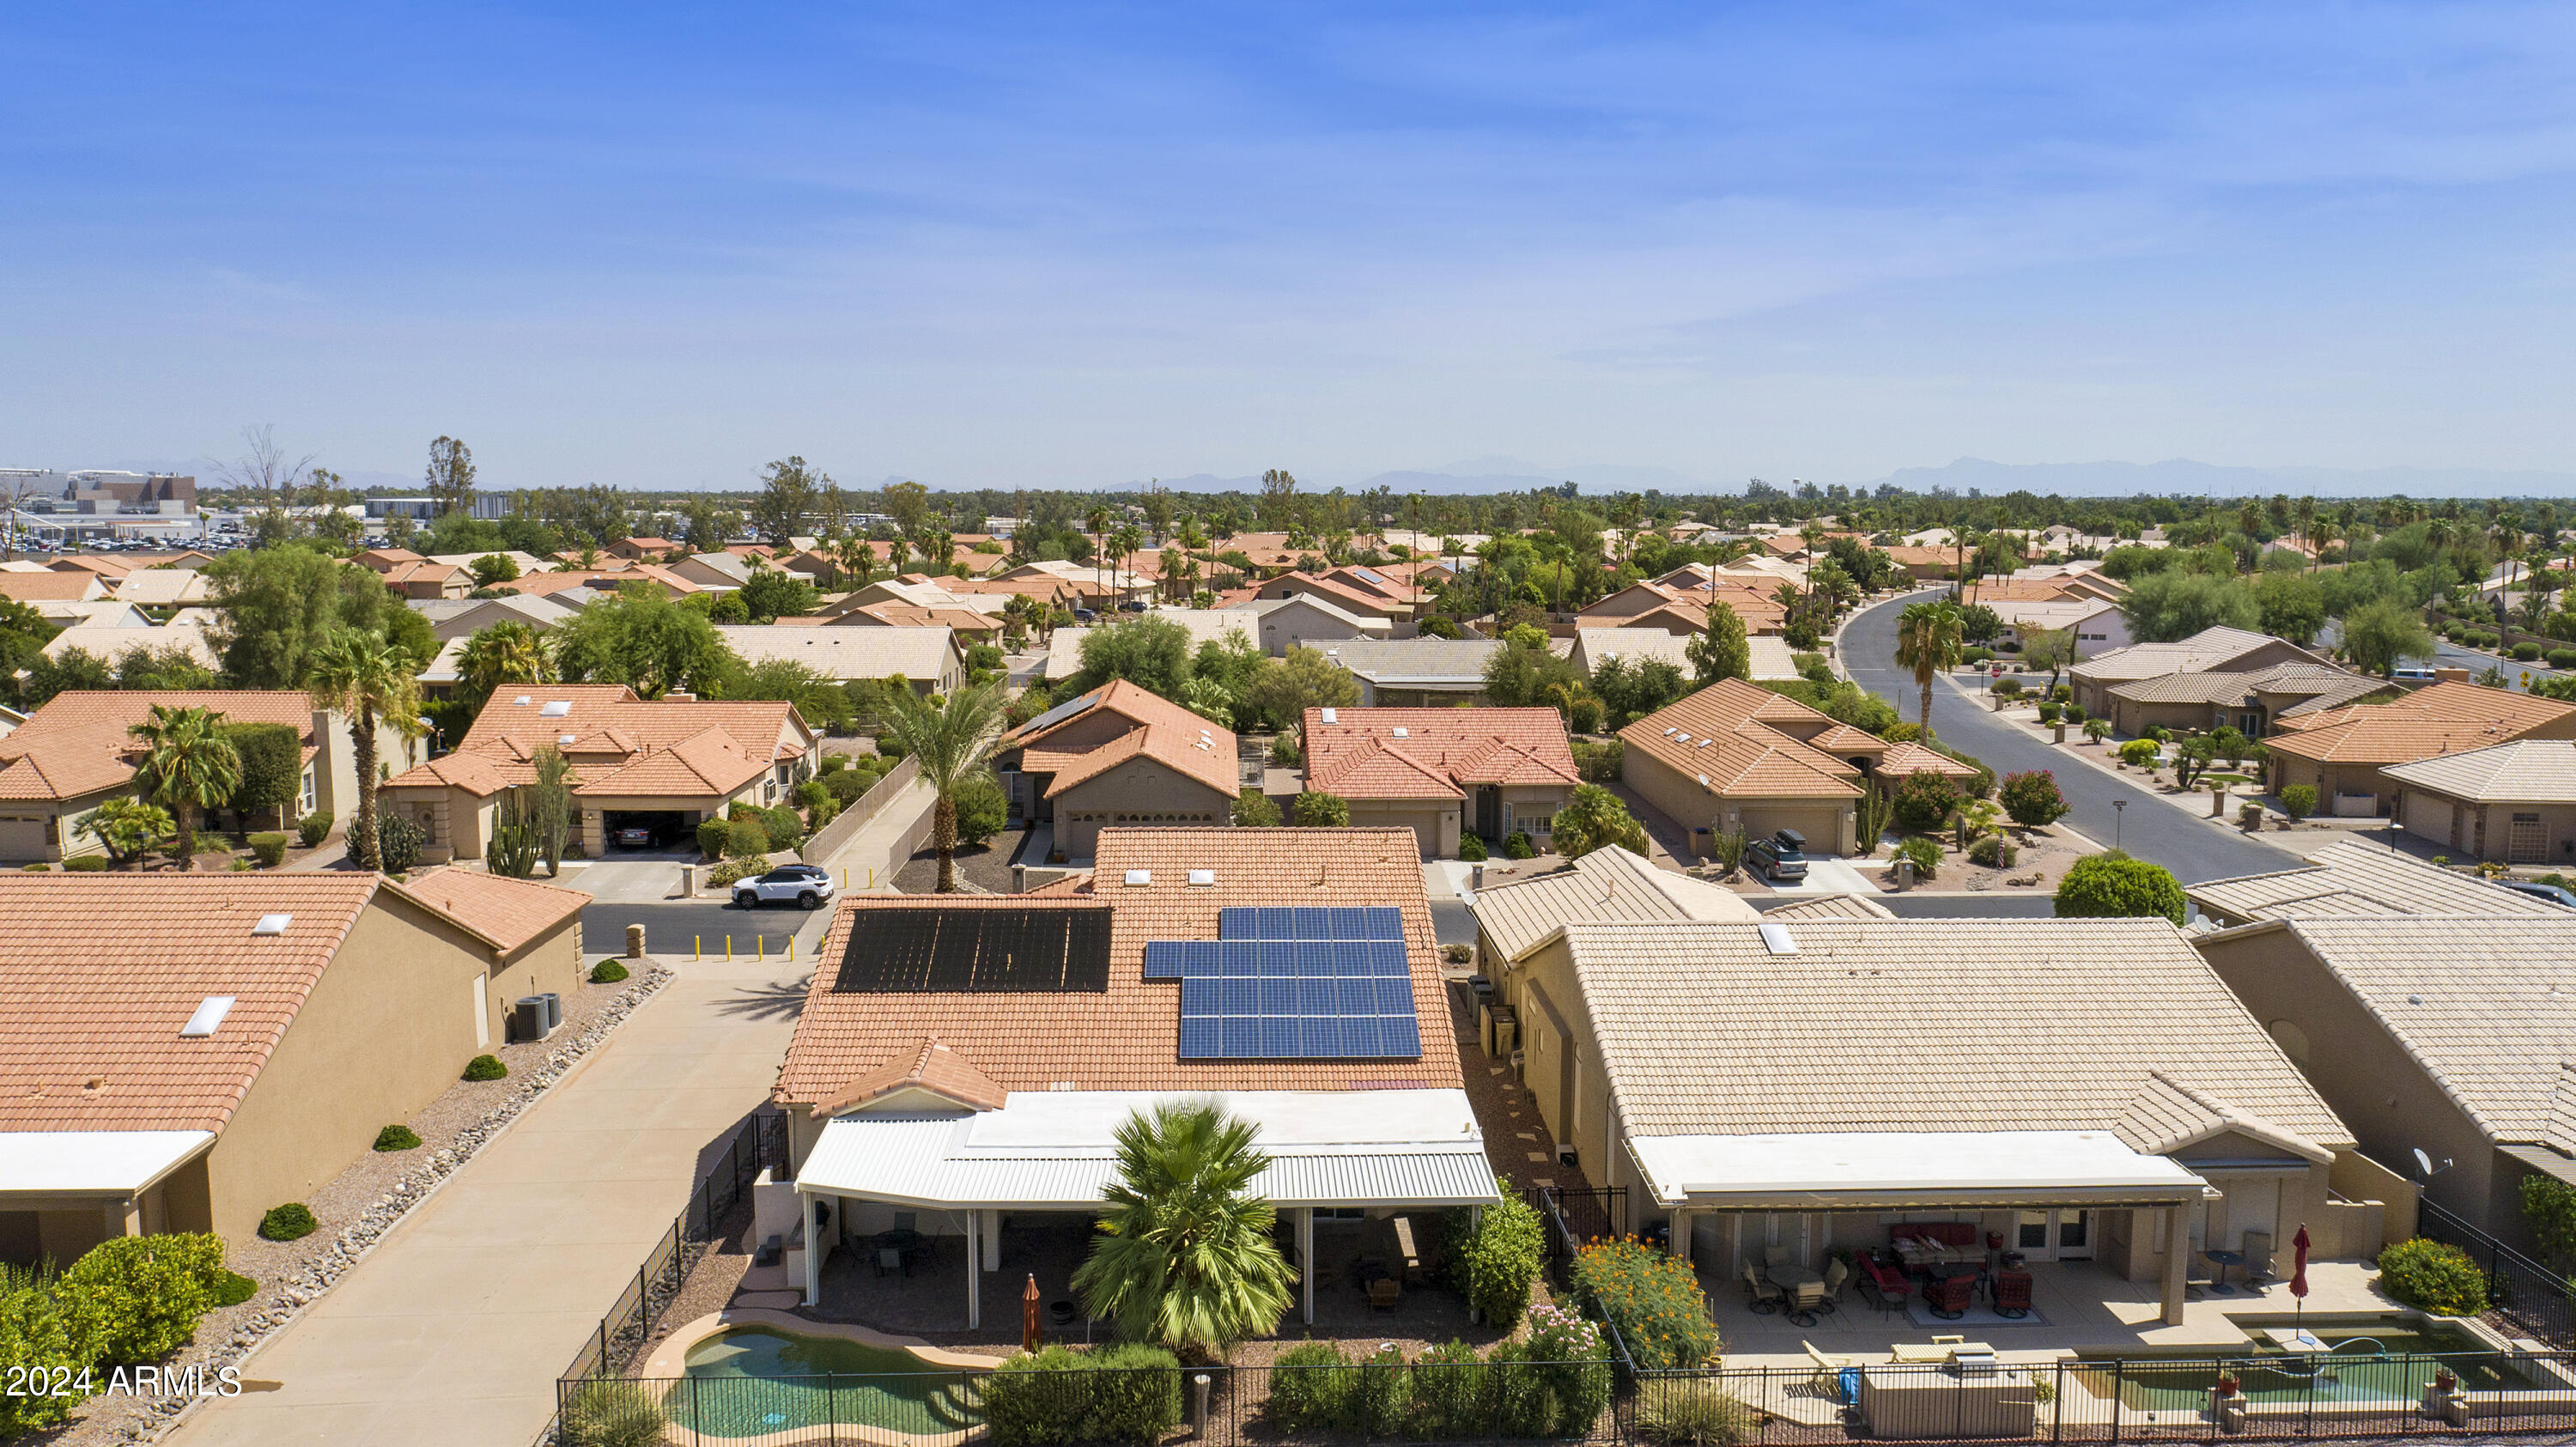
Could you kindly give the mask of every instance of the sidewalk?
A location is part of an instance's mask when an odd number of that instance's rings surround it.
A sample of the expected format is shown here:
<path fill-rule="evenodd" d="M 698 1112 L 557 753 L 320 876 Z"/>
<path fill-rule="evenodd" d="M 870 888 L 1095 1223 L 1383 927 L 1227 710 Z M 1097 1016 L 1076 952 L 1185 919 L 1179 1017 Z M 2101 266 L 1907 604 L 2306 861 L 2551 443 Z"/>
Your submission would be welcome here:
<path fill-rule="evenodd" d="M 192 1447 L 266 1447 L 270 1444 L 362 1444 L 366 1447 L 443 1447 L 457 1443 L 525 1444 L 536 1437 L 554 1411 L 555 1380 L 664 1234 L 703 1173 L 702 1153 L 766 1098 L 802 1000 L 801 963 L 662 959 L 679 977 L 626 1021 L 599 1052 L 454 1176 L 316 1304 L 243 1364 L 244 1379 L 280 1385 L 208 1403 L 168 1439 Z"/>
<path fill-rule="evenodd" d="M 899 797 L 891 801 L 830 858 L 815 862 L 832 872 L 836 881 L 847 871 L 849 893 L 893 892 L 892 878 L 928 837 L 936 794 L 928 784 L 916 779 Z"/>

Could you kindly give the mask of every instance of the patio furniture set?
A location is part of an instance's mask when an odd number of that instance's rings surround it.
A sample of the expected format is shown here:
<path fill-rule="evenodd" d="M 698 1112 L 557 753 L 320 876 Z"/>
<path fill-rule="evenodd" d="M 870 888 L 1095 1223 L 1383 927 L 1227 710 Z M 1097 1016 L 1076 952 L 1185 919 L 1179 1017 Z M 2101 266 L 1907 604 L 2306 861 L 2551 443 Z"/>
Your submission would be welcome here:
<path fill-rule="evenodd" d="M 1999 1239 L 1991 1237 L 1981 1253 L 1976 1246 L 1976 1227 L 1967 1223 L 1904 1223 L 1892 1227 L 1889 1247 L 1861 1252 L 1856 1259 L 1863 1286 L 1884 1313 L 1902 1309 L 1907 1299 L 1919 1289 L 1931 1314 L 1943 1320 L 1959 1320 L 1984 1288 L 1997 1315 L 2012 1320 L 2030 1315 L 2036 1278 L 2022 1267 L 2021 1253 L 2001 1250 Z"/>
<path fill-rule="evenodd" d="M 1774 1246 L 1764 1247 L 1765 1264 L 1758 1272 L 1749 1262 L 1743 1270 L 1750 1308 L 1759 1315 L 1784 1311 L 1790 1321 L 1801 1326 L 1815 1326 L 1822 1313 L 1836 1311 L 1852 1270 L 1843 1260 L 1834 1259 L 1822 1274 L 1789 1259 L 1788 1247 Z"/>

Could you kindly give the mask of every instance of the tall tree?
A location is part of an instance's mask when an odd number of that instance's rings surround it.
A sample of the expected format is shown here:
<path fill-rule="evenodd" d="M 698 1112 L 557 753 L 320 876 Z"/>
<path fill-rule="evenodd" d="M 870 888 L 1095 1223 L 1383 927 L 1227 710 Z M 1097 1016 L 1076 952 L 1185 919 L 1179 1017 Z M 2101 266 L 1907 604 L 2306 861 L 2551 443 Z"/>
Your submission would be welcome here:
<path fill-rule="evenodd" d="M 1749 680 L 1752 666 L 1747 630 L 1731 604 L 1713 598 L 1708 610 L 1706 629 L 1686 643 L 1685 652 L 1697 673 L 1699 683 L 1704 687 L 1729 678 Z"/>
<path fill-rule="evenodd" d="M 363 870 L 380 868 L 377 792 L 381 782 L 378 755 L 378 728 L 384 724 L 409 737 L 419 733 L 420 694 L 409 656 L 379 635 L 345 627 L 330 634 L 316 651 L 308 687 L 318 705 L 348 718 L 358 782 L 357 809 L 349 834 L 349 853 Z"/>
<path fill-rule="evenodd" d="M 809 518 L 820 503 L 823 489 L 833 484 L 829 476 L 808 465 L 801 456 L 791 456 L 766 465 L 760 491 L 753 499 L 748 510 L 754 529 L 772 546 L 786 546 L 790 537 L 806 533 Z"/>
<path fill-rule="evenodd" d="M 882 731 L 919 762 L 921 777 L 935 793 L 931 841 L 938 858 L 937 893 L 956 893 L 955 853 L 958 836 L 958 796 L 976 776 L 985 773 L 1000 742 L 1003 701 L 1000 689 L 989 683 L 963 687 L 949 694 L 943 704 L 933 705 L 908 688 L 889 689 Z"/>
<path fill-rule="evenodd" d="M 1959 606 L 1946 600 L 1910 604 L 1900 612 L 1896 663 L 1911 669 L 1920 692 L 1919 718 L 1922 735 L 1928 743 L 1935 736 L 1930 716 L 1934 684 L 1940 673 L 1958 666 L 1963 651 L 1962 624 Z"/>
<path fill-rule="evenodd" d="M 222 713 L 212 709 L 154 704 L 147 721 L 129 725 L 129 733 L 144 744 L 147 758 L 139 771 L 150 797 L 171 807 L 177 822 L 179 868 L 194 868 L 196 822 L 200 812 L 222 805 L 240 783 L 242 761 L 234 744 L 221 730 Z"/>
<path fill-rule="evenodd" d="M 425 483 L 428 494 L 437 504 L 437 515 L 472 512 L 476 470 L 470 450 L 462 441 L 442 435 L 430 444 Z"/>
<path fill-rule="evenodd" d="M 907 539 L 917 535 L 927 522 L 930 510 L 930 491 L 919 482 L 906 481 L 886 486 L 882 492 L 883 511 L 891 518 L 898 533 Z"/>
<path fill-rule="evenodd" d="M 1295 517 L 1297 481 L 1287 470 L 1273 468 L 1264 472 L 1262 479 L 1262 491 L 1257 510 L 1265 530 L 1280 531 L 1292 527 Z"/>
<path fill-rule="evenodd" d="M 635 582 L 622 587 L 617 596 L 591 603 L 556 632 L 556 655 L 561 675 L 566 682 L 624 683 L 649 700 L 677 688 L 706 694 L 740 664 L 703 611 L 677 605 L 649 583 Z"/>
<path fill-rule="evenodd" d="M 507 685 L 534 685 L 550 681 L 554 674 L 547 638 L 526 621 L 506 620 L 476 631 L 459 654 L 458 671 L 466 696 L 478 706 L 494 692 Z"/>
<path fill-rule="evenodd" d="M 1150 1118 L 1134 1113 L 1117 1130 L 1118 1178 L 1103 1188 L 1099 1233 L 1072 1282 L 1094 1316 L 1113 1320 L 1128 1340 L 1154 1342 L 1199 1360 L 1212 1359 L 1230 1343 L 1272 1330 L 1289 1305 L 1292 1274 L 1272 1238 L 1277 1213 L 1252 1187 L 1270 1160 L 1254 1146 L 1255 1127 L 1206 1102 L 1181 1102 L 1158 1105 Z"/>
<path fill-rule="evenodd" d="M 568 832 L 572 802 L 570 764 L 553 744 L 539 745 L 533 756 L 534 782 L 525 789 L 523 816 L 533 833 L 537 852 L 546 865 L 549 879 L 558 877 Z"/>
<path fill-rule="evenodd" d="M 275 440 L 273 425 L 263 424 L 242 429 L 246 451 L 242 457 L 218 468 L 218 481 L 235 492 L 246 496 L 248 502 L 282 527 L 287 512 L 313 461 L 313 454 L 290 457 Z"/>

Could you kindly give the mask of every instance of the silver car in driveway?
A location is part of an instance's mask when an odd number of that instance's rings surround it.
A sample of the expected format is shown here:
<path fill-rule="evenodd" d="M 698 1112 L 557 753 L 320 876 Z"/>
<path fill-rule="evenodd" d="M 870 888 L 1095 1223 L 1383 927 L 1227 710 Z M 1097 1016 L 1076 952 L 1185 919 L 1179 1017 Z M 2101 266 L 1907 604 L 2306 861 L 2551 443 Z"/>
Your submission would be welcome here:
<path fill-rule="evenodd" d="M 753 909 L 770 902 L 791 903 L 808 910 L 819 908 L 833 896 L 834 886 L 828 871 L 813 865 L 792 864 L 773 869 L 762 875 L 738 881 L 733 888 L 733 902 L 739 907 Z"/>

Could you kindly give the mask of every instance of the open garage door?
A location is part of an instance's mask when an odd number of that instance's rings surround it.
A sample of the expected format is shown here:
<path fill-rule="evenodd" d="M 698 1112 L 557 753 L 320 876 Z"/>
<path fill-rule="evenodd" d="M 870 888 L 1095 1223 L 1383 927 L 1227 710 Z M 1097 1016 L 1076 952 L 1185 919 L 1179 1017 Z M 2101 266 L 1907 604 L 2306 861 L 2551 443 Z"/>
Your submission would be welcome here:
<path fill-rule="evenodd" d="M 610 849 L 632 851 L 673 849 L 686 845 L 694 851 L 695 831 L 700 815 L 694 810 L 609 810 L 604 812 L 603 821 Z"/>

